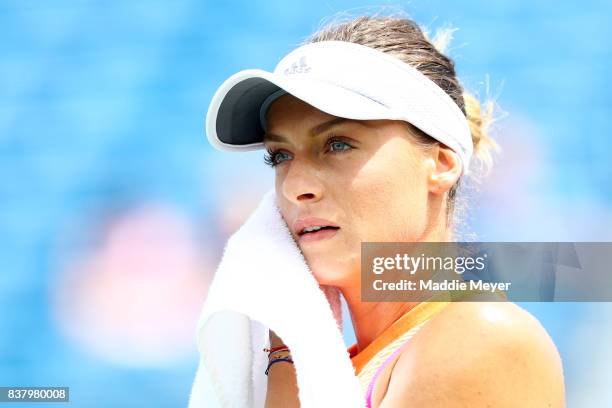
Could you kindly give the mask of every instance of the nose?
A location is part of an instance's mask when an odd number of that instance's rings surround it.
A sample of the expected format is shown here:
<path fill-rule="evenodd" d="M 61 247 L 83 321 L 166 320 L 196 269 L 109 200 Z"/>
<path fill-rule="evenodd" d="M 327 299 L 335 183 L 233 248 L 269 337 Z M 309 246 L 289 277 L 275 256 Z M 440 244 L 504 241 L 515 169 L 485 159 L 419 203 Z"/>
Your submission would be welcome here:
<path fill-rule="evenodd" d="M 315 202 L 321 199 L 323 191 L 323 187 L 318 175 L 319 171 L 316 167 L 305 160 L 294 158 L 291 162 L 282 182 L 282 192 L 286 199 L 295 204 L 303 204 L 308 201 Z"/>

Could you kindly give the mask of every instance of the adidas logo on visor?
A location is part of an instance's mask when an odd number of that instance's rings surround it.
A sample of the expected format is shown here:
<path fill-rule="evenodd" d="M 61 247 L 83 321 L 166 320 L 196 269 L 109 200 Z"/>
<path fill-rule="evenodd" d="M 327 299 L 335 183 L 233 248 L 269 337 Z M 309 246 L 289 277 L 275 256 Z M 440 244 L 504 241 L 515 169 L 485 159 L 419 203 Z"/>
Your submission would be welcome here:
<path fill-rule="evenodd" d="M 310 72 L 311 68 L 306 62 L 306 57 L 302 56 L 298 61 L 294 61 L 291 65 L 291 66 L 287 68 L 283 71 L 285 75 L 287 75 L 299 73 L 305 73 Z"/>

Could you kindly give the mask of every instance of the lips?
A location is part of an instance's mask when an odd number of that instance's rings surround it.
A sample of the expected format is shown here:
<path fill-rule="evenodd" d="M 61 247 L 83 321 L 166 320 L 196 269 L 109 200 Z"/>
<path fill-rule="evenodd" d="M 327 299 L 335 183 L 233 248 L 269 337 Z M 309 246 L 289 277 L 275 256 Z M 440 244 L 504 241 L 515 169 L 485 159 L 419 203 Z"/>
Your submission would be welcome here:
<path fill-rule="evenodd" d="M 303 234 L 299 236 L 298 240 L 299 244 L 303 247 L 305 245 L 310 245 L 310 243 L 318 242 L 327 240 L 335 236 L 338 232 L 339 228 L 333 227 L 325 227 L 316 231 L 303 233 Z"/>
<path fill-rule="evenodd" d="M 331 230 L 336 230 L 340 228 L 338 225 L 326 219 L 314 217 L 309 217 L 307 218 L 302 218 L 295 221 L 292 227 L 294 234 L 300 237 L 304 235 L 312 234 L 316 234 L 318 232 L 316 231 L 308 232 L 304 230 L 315 227 L 323 227 L 317 231 Z"/>

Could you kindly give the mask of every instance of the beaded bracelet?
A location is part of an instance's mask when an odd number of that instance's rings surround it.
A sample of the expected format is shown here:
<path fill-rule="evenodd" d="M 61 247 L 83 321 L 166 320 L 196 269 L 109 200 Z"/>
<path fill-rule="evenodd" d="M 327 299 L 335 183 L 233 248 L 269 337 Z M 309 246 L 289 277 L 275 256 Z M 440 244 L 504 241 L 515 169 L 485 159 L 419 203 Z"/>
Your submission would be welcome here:
<path fill-rule="evenodd" d="M 288 348 L 286 345 L 282 345 L 280 346 L 279 346 L 271 348 L 264 348 L 262 351 L 271 353 L 275 351 L 286 349 L 288 350 Z"/>
<path fill-rule="evenodd" d="M 276 350 L 269 353 L 268 356 L 269 360 L 273 355 L 277 354 L 281 354 L 286 353 L 285 357 L 286 356 L 290 356 L 291 354 L 290 350 L 286 349 L 279 349 L 281 350 Z"/>
<path fill-rule="evenodd" d="M 269 370 L 272 365 L 277 362 L 284 361 L 288 362 L 292 364 L 293 364 L 293 360 L 289 357 L 283 357 L 281 358 L 277 358 L 270 361 L 269 361 L 266 371 L 265 369 L 265 374 L 268 375 Z"/>

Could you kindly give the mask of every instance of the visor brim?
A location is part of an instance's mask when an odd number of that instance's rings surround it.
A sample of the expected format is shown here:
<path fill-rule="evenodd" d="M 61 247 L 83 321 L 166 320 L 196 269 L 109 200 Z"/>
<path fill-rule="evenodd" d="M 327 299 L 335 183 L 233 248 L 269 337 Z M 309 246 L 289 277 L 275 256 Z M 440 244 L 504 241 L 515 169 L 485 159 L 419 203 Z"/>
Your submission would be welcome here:
<path fill-rule="evenodd" d="M 207 114 L 206 123 L 207 138 L 213 147 L 223 151 L 245 151 L 262 149 L 264 130 L 260 121 L 260 110 L 263 103 L 271 94 L 281 89 L 310 105 L 324 112 L 334 116 L 357 120 L 368 120 L 390 118 L 389 109 L 383 104 L 367 96 L 331 83 L 298 74 L 290 76 L 283 76 L 265 71 L 254 69 L 241 71 L 228 78 L 218 89 L 213 97 Z"/>

